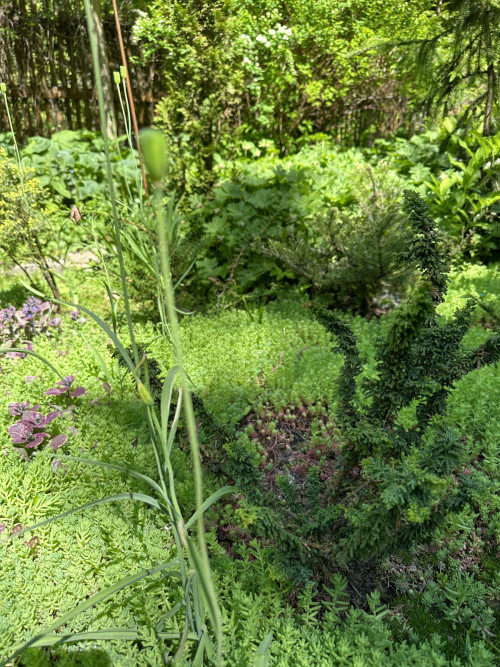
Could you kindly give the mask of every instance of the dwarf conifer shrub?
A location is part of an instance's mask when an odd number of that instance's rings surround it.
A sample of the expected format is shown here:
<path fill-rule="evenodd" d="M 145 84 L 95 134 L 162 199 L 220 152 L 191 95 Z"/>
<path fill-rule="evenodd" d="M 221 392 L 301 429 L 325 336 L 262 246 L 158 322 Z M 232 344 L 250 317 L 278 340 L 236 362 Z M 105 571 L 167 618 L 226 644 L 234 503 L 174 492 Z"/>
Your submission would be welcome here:
<path fill-rule="evenodd" d="M 356 381 L 363 369 L 355 338 L 347 324 L 334 313 L 315 306 L 316 311 L 334 336 L 345 359 L 339 386 L 339 406 L 336 417 L 344 438 L 338 463 L 337 502 L 342 504 L 348 525 L 338 536 L 343 557 L 381 555 L 396 550 L 403 550 L 429 538 L 448 512 L 460 503 L 460 471 L 466 462 L 467 452 L 463 435 L 448 425 L 445 419 L 447 398 L 456 381 L 475 369 L 500 359 L 500 335 L 494 335 L 477 348 L 466 348 L 462 341 L 470 325 L 475 303 L 471 300 L 443 325 L 435 309 L 446 294 L 449 270 L 441 253 L 435 226 L 428 214 L 427 206 L 416 193 L 405 191 L 405 207 L 413 235 L 401 259 L 419 266 L 420 276 L 412 297 L 399 308 L 385 338 L 378 343 L 376 377 L 363 381 L 360 388 L 366 400 L 360 401 Z M 401 408 L 414 407 L 413 425 L 403 425 L 400 418 Z M 353 483 L 353 470 L 360 471 Z"/>
<path fill-rule="evenodd" d="M 435 225 L 429 216 L 427 206 L 417 194 L 406 191 L 404 204 L 412 234 L 400 261 L 419 267 L 419 273 L 412 296 L 391 315 L 391 322 L 376 345 L 374 373 L 361 355 L 359 343 L 345 316 L 313 304 L 312 309 L 334 337 L 344 362 L 337 381 L 337 407 L 333 411 L 326 405 L 296 405 L 284 410 L 268 405 L 261 414 L 249 415 L 236 442 L 228 446 L 225 470 L 245 492 L 249 501 L 257 508 L 254 527 L 280 547 L 278 556 L 288 569 L 302 577 L 311 571 L 357 559 L 367 561 L 410 549 L 416 544 L 429 541 L 444 520 L 468 502 L 467 471 L 473 457 L 468 449 L 467 436 L 451 426 L 446 414 L 448 396 L 457 381 L 474 370 L 500 359 L 500 336 L 496 333 L 474 349 L 462 343 L 474 314 L 474 300 L 470 300 L 446 321 L 436 312 L 447 290 L 449 268 L 442 253 Z"/>

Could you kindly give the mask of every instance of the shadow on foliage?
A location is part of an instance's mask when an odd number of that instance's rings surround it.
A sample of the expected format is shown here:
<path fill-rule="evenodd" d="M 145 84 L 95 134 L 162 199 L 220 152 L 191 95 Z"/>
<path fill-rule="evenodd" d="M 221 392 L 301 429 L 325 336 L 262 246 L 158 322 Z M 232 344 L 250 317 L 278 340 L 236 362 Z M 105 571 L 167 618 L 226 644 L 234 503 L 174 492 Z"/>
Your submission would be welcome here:
<path fill-rule="evenodd" d="M 46 667 L 55 665 L 58 667 L 110 667 L 112 664 L 111 659 L 107 652 L 101 649 L 93 649 L 85 650 L 71 646 L 69 647 L 45 648 L 32 648 L 25 651 L 19 659 L 19 664 L 28 667 Z"/>

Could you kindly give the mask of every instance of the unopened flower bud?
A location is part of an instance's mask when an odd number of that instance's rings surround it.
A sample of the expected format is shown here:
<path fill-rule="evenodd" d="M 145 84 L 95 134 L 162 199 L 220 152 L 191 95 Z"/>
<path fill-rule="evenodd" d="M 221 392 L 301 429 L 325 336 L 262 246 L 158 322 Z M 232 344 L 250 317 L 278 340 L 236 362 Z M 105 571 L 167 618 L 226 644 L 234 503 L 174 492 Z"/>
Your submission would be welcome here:
<path fill-rule="evenodd" d="M 140 142 L 145 165 L 151 177 L 154 182 L 159 182 L 167 175 L 169 164 L 167 143 L 164 135 L 160 130 L 150 129 L 141 130 L 140 137 Z"/>
<path fill-rule="evenodd" d="M 145 386 L 140 380 L 137 385 L 138 392 L 141 399 L 146 405 L 150 406 L 154 404 L 153 398 L 152 397 L 150 393 Z"/>

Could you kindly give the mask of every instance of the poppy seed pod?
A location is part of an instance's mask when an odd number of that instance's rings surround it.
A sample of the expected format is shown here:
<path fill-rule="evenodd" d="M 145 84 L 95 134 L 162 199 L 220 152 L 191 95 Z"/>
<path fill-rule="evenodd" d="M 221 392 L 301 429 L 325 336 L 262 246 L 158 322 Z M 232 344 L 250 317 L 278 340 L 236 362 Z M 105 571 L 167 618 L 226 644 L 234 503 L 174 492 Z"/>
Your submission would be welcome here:
<path fill-rule="evenodd" d="M 150 129 L 145 129 L 140 132 L 140 142 L 143 158 L 148 172 L 153 182 L 161 181 L 167 175 L 169 166 L 168 149 L 166 140 L 163 134 L 160 130 Z"/>
<path fill-rule="evenodd" d="M 145 386 L 140 380 L 137 385 L 138 392 L 141 399 L 145 404 L 150 406 L 154 404 L 153 398 L 152 397 L 150 393 Z"/>

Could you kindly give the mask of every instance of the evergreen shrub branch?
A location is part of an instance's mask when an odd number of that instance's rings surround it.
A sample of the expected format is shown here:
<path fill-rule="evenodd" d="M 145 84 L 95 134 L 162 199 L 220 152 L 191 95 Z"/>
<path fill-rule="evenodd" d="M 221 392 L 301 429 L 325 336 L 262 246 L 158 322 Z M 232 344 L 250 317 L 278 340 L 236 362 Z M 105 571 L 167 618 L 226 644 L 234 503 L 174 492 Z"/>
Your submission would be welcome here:
<path fill-rule="evenodd" d="M 404 208 L 413 234 L 399 260 L 416 267 L 419 271 L 411 297 L 392 314 L 390 325 L 376 344 L 374 373 L 362 357 L 356 337 L 344 316 L 314 303 L 311 308 L 337 342 L 334 352 L 342 354 L 344 362 L 337 380 L 337 406 L 334 414 L 326 414 L 321 445 L 312 437 L 301 446 L 291 441 L 287 449 L 277 455 L 272 443 L 281 436 L 276 420 L 284 419 L 276 408 L 269 418 L 268 439 L 274 452 L 255 453 L 252 433 L 248 430 L 229 447 L 225 470 L 245 492 L 249 501 L 259 508 L 259 531 L 282 548 L 278 557 L 288 568 L 301 576 L 308 571 L 341 566 L 354 558 L 368 560 L 408 550 L 417 544 L 430 541 L 440 525 L 463 503 L 465 490 L 457 481 L 470 464 L 466 435 L 451 427 L 446 415 L 449 394 L 458 381 L 473 370 L 500 360 L 500 335 L 494 334 L 478 347 L 467 347 L 463 341 L 474 315 L 475 301 L 470 299 L 447 321 L 436 312 L 447 291 L 449 268 L 442 251 L 437 230 L 424 201 L 413 192 L 406 192 Z M 306 414 L 307 408 L 298 406 L 297 416 Z M 256 415 L 256 428 L 267 427 Z"/>

